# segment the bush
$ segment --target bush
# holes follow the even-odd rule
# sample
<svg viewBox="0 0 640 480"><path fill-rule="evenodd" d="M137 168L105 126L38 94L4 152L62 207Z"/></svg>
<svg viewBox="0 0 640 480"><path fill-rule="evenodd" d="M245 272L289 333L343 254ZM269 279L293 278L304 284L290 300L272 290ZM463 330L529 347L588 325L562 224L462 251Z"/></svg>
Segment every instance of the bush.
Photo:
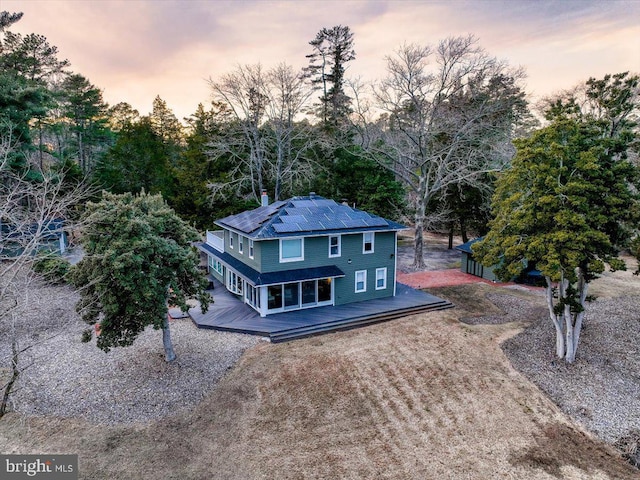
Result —
<svg viewBox="0 0 640 480"><path fill-rule="evenodd" d="M67 283L66 276L70 267L70 263L65 259L56 255L45 255L37 258L33 265L33 270L44 278L47 282L55 285Z"/></svg>

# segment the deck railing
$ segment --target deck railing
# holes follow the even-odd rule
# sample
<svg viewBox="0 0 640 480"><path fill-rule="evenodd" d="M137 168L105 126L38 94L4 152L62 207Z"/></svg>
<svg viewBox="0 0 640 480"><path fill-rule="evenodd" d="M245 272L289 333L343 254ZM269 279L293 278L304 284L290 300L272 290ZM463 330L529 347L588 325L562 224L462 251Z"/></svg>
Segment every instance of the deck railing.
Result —
<svg viewBox="0 0 640 480"><path fill-rule="evenodd" d="M221 231L206 231L206 243L221 252L224 252L224 233Z"/></svg>

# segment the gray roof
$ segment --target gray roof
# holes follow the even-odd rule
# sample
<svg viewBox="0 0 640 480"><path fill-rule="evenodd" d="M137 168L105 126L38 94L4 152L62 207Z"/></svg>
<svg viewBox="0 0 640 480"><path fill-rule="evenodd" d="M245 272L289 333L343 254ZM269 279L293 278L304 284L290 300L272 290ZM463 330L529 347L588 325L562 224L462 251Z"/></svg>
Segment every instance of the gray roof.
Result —
<svg viewBox="0 0 640 480"><path fill-rule="evenodd" d="M264 239L336 233L353 233L365 231L396 231L406 229L403 225L383 218L316 195L306 197L297 197L226 217L215 222L219 226L237 231L253 239Z"/></svg>
<svg viewBox="0 0 640 480"><path fill-rule="evenodd" d="M455 249L469 254L473 254L472 247L473 244L484 239L484 237L480 237L471 240L461 245L455 247Z"/></svg>

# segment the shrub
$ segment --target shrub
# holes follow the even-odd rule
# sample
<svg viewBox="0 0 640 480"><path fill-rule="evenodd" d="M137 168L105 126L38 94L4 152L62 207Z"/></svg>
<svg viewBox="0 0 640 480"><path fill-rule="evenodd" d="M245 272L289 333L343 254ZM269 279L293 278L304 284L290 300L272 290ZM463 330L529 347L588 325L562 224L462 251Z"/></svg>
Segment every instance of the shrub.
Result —
<svg viewBox="0 0 640 480"><path fill-rule="evenodd" d="M57 255L44 255L46 256L41 256L36 259L33 265L33 270L40 275L49 283L56 285L66 283L66 276L70 267L70 263L65 259Z"/></svg>

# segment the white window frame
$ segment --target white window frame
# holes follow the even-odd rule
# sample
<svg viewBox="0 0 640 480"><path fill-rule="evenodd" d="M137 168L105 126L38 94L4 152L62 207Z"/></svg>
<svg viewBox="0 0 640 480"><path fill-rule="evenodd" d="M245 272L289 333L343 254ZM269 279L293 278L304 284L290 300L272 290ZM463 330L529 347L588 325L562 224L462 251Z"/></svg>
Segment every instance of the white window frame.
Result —
<svg viewBox="0 0 640 480"><path fill-rule="evenodd" d="M238 250L240 254L243 254L243 245L244 245L243 241L243 237L244 236L238 235Z"/></svg>
<svg viewBox="0 0 640 480"><path fill-rule="evenodd" d="M365 254L370 254L374 253L375 247L375 232L364 232L363 234L362 253ZM367 235L371 235L371 250L369 251L368 252L365 248L366 242Z"/></svg>
<svg viewBox="0 0 640 480"><path fill-rule="evenodd" d="M248 240L249 244L249 258L254 259L254 241L251 239Z"/></svg>
<svg viewBox="0 0 640 480"><path fill-rule="evenodd" d="M355 271L355 293L363 293L367 291L367 270L362 270L358 271ZM363 284L363 288L362 289L358 289L358 285L359 281L358 279L359 275L363 276L362 280Z"/></svg>
<svg viewBox="0 0 640 480"><path fill-rule="evenodd" d="M290 238L279 239L279 262L282 263L295 262L300 261L304 261L304 237L294 237ZM294 240L299 240L301 243L301 256L288 258L283 258L282 254L283 250L283 242L287 241L291 241Z"/></svg>
<svg viewBox="0 0 640 480"><path fill-rule="evenodd" d="M234 249L233 233L231 232L229 232L229 245L230 249Z"/></svg>
<svg viewBox="0 0 640 480"><path fill-rule="evenodd" d="M330 258L334 258L341 257L341 235L332 235L328 237L329 248L328 246L328 257ZM332 254L331 251L332 248L331 241L332 238L337 238L337 254Z"/></svg>
<svg viewBox="0 0 640 480"><path fill-rule="evenodd" d="M386 266L381 268L377 268L376 271L376 282L375 284L376 290L383 290L387 288L387 270ZM382 274L383 285L381 286L378 285L378 281L380 280L379 275L381 272Z"/></svg>

